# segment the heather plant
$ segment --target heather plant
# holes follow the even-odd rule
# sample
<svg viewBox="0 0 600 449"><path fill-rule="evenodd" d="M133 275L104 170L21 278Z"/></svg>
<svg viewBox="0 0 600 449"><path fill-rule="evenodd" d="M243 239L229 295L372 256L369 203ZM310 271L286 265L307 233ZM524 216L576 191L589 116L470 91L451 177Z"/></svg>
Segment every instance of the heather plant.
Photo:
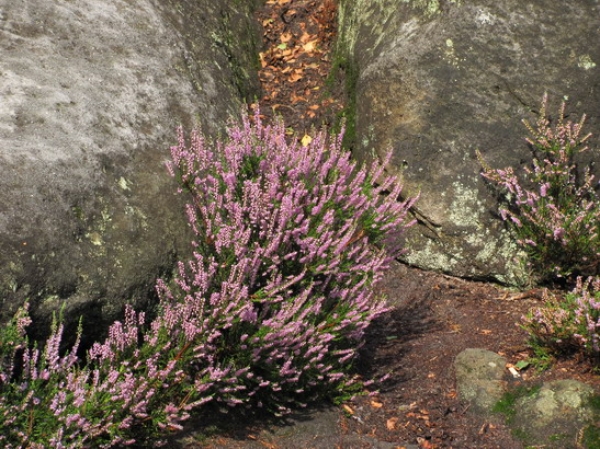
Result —
<svg viewBox="0 0 600 449"><path fill-rule="evenodd" d="M564 115L565 103L561 104L557 121L553 123L546 117L547 95L543 98L539 121L534 126L524 121L531 137L527 138L533 152L532 166L526 166L519 176L512 167L501 169L494 169L488 166L479 155L484 168L483 176L497 187L504 205L500 208L500 215L511 227L518 238L518 242L527 254L527 261L533 273L542 283L559 278L573 278L578 275L595 275L599 273L600 253L600 231L598 227L600 216L600 203L597 191L597 185L588 167L582 168L577 164L578 155L588 150L586 143L591 134L582 134L585 115L576 123L566 120Z"/></svg>
<svg viewBox="0 0 600 449"><path fill-rule="evenodd" d="M137 314L128 306L124 322L117 321L111 327L107 339L101 344L96 344L89 350L86 361L78 359L77 354L79 338L71 350L63 354L59 351L63 330L62 324L55 322L51 333L42 350L30 345L25 334L25 327L31 323L26 308L20 309L11 323L0 330L0 353L2 364L0 375L0 442L4 448L105 448L143 442L147 448L163 430L181 430L181 424L189 415L189 410L213 399L206 392L212 385L209 377L193 369L194 379L202 380L202 385L195 385L190 373L190 357L181 349L190 344L183 333L185 316L169 312L153 321L148 328L144 327L144 313ZM214 375L215 380L228 381L226 373L222 376Z"/></svg>
<svg viewBox="0 0 600 449"><path fill-rule="evenodd" d="M329 141L323 133L306 146L287 142L283 126L264 127L256 114L253 126L246 116L241 127L231 127L228 138L209 146L201 134L193 132L188 146L181 130L168 167L190 199L186 216L195 234L192 260L179 262L173 282L156 281L160 299L158 316L147 323L145 314L126 307L124 319L113 323L105 340L91 346L83 360L77 357L79 338L69 351L60 351L64 327L57 318L43 349L29 343L25 329L31 322L25 306L9 324L0 329L0 443L7 448L104 448L137 444L158 445L161 432L180 429L192 411L211 401L228 406L258 406L279 413L313 399L343 397L361 386L349 373L368 324L385 310L384 299L373 295L373 289L391 257L399 253L397 235L410 225L405 218L415 199L398 200L402 189L394 178L382 176L386 161L361 168L341 148L341 135Z"/></svg>
<svg viewBox="0 0 600 449"><path fill-rule="evenodd" d="M560 297L545 292L544 306L533 309L522 319L523 327L531 336L533 346L546 348L554 353L565 354L580 351L593 358L600 356L600 277L590 277L585 280L580 276L573 290Z"/></svg>
<svg viewBox="0 0 600 449"><path fill-rule="evenodd" d="M181 301L195 305L197 320L213 332L205 334L204 346L195 348L196 354L221 360L220 370L237 373L236 382L225 387L238 395L227 399L230 403L243 402L279 412L322 396L336 397L352 391L354 380L347 375L369 323L386 309L383 298L374 297L372 286L379 280L391 257L399 254L398 235L407 226L406 215L415 199L400 201L401 187L395 178L382 176L386 161L360 168L341 147L341 135L333 139L318 134L309 144L287 143L284 125L263 126L257 113L253 123L245 116L242 127L231 127L227 141L208 146L202 134L192 133L189 145L180 130L179 146L173 147L169 171L192 196L186 213L195 235L193 260L181 264L174 288L161 284L163 302Z"/></svg>

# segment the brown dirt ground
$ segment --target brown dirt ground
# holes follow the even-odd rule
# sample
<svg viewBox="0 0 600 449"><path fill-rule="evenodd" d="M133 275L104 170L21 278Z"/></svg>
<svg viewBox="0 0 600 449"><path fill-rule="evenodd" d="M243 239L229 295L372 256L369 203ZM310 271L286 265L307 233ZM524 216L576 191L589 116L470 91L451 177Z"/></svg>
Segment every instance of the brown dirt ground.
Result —
<svg viewBox="0 0 600 449"><path fill-rule="evenodd" d="M520 317L531 308L541 304L540 289L522 293L507 290L493 284L469 281L398 264L394 264L379 287L390 301L391 310L372 325L357 370L366 380L391 375L377 394L361 396L340 406L315 407L280 421L264 416L221 415L216 411L191 422L190 432L176 447L192 448L351 449L359 448L480 449L515 449L523 447L499 419L486 420L471 413L457 395L453 366L454 357L465 348L485 348L503 356L512 364L532 356L525 333L518 325ZM335 40L335 22L336 4L334 0L268 0L257 13L257 19L264 29L264 47L261 55L262 69L259 73L263 88L263 95L259 102L261 113L268 120L278 114L299 138L312 129L332 126L343 108L342 79L335 80L326 87L324 82L331 69L331 49ZM522 379L528 381L574 378L600 387L600 380L593 366L586 361L573 358L555 361L550 370L541 373L532 369L522 372ZM208 432L213 436L199 437L195 431Z"/></svg>

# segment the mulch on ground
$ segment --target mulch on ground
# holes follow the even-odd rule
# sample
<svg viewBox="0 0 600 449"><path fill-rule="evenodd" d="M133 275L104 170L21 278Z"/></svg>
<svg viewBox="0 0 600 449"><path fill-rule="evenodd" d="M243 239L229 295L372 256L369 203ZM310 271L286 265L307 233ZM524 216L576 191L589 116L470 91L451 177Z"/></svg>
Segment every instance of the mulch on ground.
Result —
<svg viewBox="0 0 600 449"><path fill-rule="evenodd" d="M257 12L256 17L263 30L263 48L260 55L261 68L258 73L263 93L258 103L251 105L251 108L260 107L261 115L268 121L277 118L282 119L291 134L301 137L306 134L324 127L328 129L335 124L343 107L343 94L339 80L329 79L332 63L332 50L335 40L337 27L336 20L337 9L336 0L269 0Z"/></svg>

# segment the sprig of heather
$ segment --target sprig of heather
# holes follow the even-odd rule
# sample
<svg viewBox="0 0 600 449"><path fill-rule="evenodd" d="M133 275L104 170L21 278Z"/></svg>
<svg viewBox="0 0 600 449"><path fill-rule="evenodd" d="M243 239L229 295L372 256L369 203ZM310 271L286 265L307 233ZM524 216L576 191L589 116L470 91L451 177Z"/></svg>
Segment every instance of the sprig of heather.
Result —
<svg viewBox="0 0 600 449"><path fill-rule="evenodd" d="M524 121L531 136L526 139L533 151L534 157L531 166L524 167L522 174L518 175L513 168L495 169L488 166L479 155L484 169L482 175L494 185L502 195L503 205L500 209L500 215L510 226L518 237L518 242L528 255L528 263L541 282L548 282L560 277L573 277L577 275L597 275L600 271L600 232L598 225L600 218L600 203L595 180L588 166L578 172L577 156L588 150L587 142L591 134L583 134L585 115L576 123L565 120L564 113L565 103L562 103L556 123L552 124L546 116L547 94L543 98L539 121L534 126Z"/></svg>
<svg viewBox="0 0 600 449"><path fill-rule="evenodd" d="M535 308L522 318L523 328L530 334L533 344L546 347L556 353L561 354L566 354L580 351L597 360L600 354L600 277L589 277L585 279L579 277L573 290L561 298L545 293L544 306Z"/></svg>
<svg viewBox="0 0 600 449"><path fill-rule="evenodd" d="M286 412L288 408L322 396L334 397L348 393L354 383L347 374L369 323L386 309L383 299L374 296L372 287L380 278L390 259L399 252L390 246L408 225L406 214L416 199L400 200L401 187L395 178L382 176L387 160L368 167L358 166L341 147L341 135L329 140L325 134L318 135L307 145L287 141L283 125L264 126L256 114L252 124L249 117L244 117L242 126L231 128L225 141L210 146L201 134L193 132L188 145L181 129L178 146L173 147L169 172L181 181L182 189L191 193L192 202L187 206L187 215L195 235L193 260L180 266L175 287L160 286L163 302L180 301L197 304L198 318L213 330L198 355L199 359L213 354L223 370L237 371L237 381L225 388L244 392L223 400L231 404L238 402L266 407L277 412Z"/></svg>

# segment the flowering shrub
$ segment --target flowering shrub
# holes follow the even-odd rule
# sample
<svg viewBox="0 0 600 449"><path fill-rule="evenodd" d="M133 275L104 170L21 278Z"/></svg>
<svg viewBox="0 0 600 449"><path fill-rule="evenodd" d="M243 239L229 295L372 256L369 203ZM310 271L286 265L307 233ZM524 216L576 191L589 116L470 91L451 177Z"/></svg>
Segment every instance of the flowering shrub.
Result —
<svg viewBox="0 0 600 449"><path fill-rule="evenodd" d="M534 152L533 165L524 168L524 173L520 178L511 167L503 169L492 169L479 157L484 169L483 176L494 184L504 196L505 206L500 209L501 216L515 231L519 243L527 253L532 271L537 274L542 282L558 277L598 274L600 265L600 231L597 226L600 218L600 203L594 178L588 167L579 172L575 157L589 148L585 145L591 134L583 135L582 130L585 120L585 114L578 123L565 120L564 113L565 103L561 106L557 122L552 126L546 115L547 96L544 96L540 117L535 127L524 121L531 135L527 140Z"/></svg>
<svg viewBox="0 0 600 449"><path fill-rule="evenodd" d="M191 374L190 357L185 354L184 317L167 313L153 321L149 328L144 327L144 313L137 314L128 306L124 322L115 322L111 327L107 339L101 344L96 344L89 350L85 366L76 355L79 338L72 349L64 355L58 354L63 331L63 326L56 322L43 350L30 346L25 334L25 327L31 322L25 308L21 309L11 323L0 330L0 355L2 362L0 377L0 442L4 448L105 448L143 442L148 448L161 430L178 430L191 409L211 400L209 390L212 384L206 376L202 385L195 385ZM215 379L226 383L229 376L225 373Z"/></svg>
<svg viewBox="0 0 600 449"><path fill-rule="evenodd" d="M29 343L24 332L30 320L24 307L0 333L0 443L7 448L67 448L124 446L145 441L147 446L160 431L179 429L192 410L212 401L230 405L263 406L277 413L317 398L344 396L361 385L348 374L368 323L385 310L384 298L374 297L372 286L379 280L390 258L398 253L397 236L407 226L406 213L416 199L398 200L402 189L394 178L383 176L384 161L368 168L357 166L341 148L341 136L328 142L325 135L316 136L309 145L286 144L284 126L263 127L257 114L254 126L246 116L241 127L231 127L228 139L209 146L201 134L193 133L189 147L181 130L168 167L191 199L186 215L195 234L192 260L179 263L173 283L158 280L159 315L148 324L143 313L126 308L124 320L113 323L104 342L94 344L83 361L77 358L78 343L65 354L59 352L63 329L59 319L42 351Z"/></svg>
<svg viewBox="0 0 600 449"><path fill-rule="evenodd" d="M193 203L188 205L187 214L195 235L193 261L180 265L175 289L160 285L164 304L184 298L186 304L193 304L194 318L203 329L198 335L205 341L193 349L199 360L215 358L220 361L219 369L237 373L235 383L225 386L232 396L218 398L232 404L240 401L285 412L291 404L301 404L318 396L337 396L346 392L352 383L346 375L369 323L385 309L383 300L373 296L372 286L379 279L390 258L399 251L391 246L405 227L405 216L415 199L398 201L402 188L392 176L373 187L374 180L381 180L386 161L369 169L358 167L341 148L341 136L328 142L325 135L316 136L308 145L287 144L283 124L265 128L256 114L253 126L246 116L242 127L231 128L227 142L212 147L197 133L192 134L189 148L181 131L178 146L172 148L171 174L178 177L183 189L190 192Z"/></svg>
<svg viewBox="0 0 600 449"><path fill-rule="evenodd" d="M589 356L598 357L600 353L600 278L596 277L584 280L579 276L575 288L563 298L558 298L545 293L545 302L543 307L534 309L522 318L523 326L533 338L534 345L543 346L559 353L565 353L582 350Z"/></svg>

